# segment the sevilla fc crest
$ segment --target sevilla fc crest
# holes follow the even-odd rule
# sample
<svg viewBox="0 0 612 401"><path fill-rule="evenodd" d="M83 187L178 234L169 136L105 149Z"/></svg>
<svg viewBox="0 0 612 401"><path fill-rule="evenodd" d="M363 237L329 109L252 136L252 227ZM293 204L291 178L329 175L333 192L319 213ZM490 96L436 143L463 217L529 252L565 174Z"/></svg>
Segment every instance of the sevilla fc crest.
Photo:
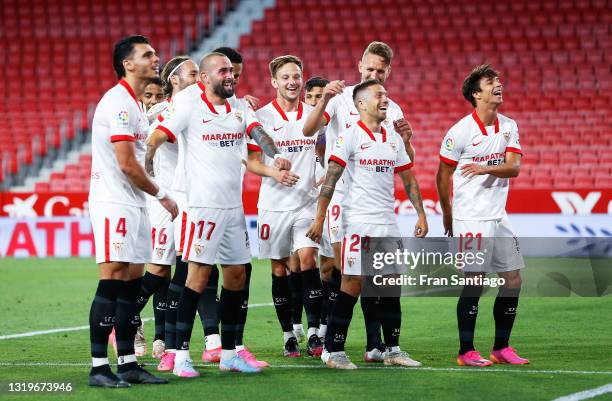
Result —
<svg viewBox="0 0 612 401"><path fill-rule="evenodd" d="M201 255L203 251L203 247L200 245L196 245L198 244L194 245L194 250L197 256L199 256Z"/></svg>
<svg viewBox="0 0 612 401"><path fill-rule="evenodd" d="M356 262L356 258L354 257L348 257L348 265L351 266Z"/></svg>
<svg viewBox="0 0 612 401"><path fill-rule="evenodd" d="M158 258L162 258L165 252L165 248L164 248L158 247L160 248L156 248L155 251Z"/></svg>
<svg viewBox="0 0 612 401"><path fill-rule="evenodd" d="M242 123L243 121L243 117L242 112L238 111L237 110L234 114L235 118L237 119L239 123Z"/></svg>
<svg viewBox="0 0 612 401"><path fill-rule="evenodd" d="M503 135L505 140L508 141L510 136L510 133L508 132L504 132Z"/></svg>

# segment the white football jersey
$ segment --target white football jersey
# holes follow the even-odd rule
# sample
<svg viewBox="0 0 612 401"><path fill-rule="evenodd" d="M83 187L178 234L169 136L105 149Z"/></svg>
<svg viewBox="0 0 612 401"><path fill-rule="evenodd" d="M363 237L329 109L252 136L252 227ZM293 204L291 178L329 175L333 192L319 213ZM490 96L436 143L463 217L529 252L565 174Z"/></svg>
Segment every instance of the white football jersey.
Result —
<svg viewBox="0 0 612 401"><path fill-rule="evenodd" d="M175 139L168 138L168 140L159 147L155 154L153 167L155 176L154 178L156 183L162 188L166 190L171 189L174 181L176 167L178 162L178 145ZM154 107L162 104L166 107L160 107L157 117L151 124L148 131L148 135L151 135L158 126L165 118L166 113L170 104L171 100L156 104Z"/></svg>
<svg viewBox="0 0 612 401"><path fill-rule="evenodd" d="M291 170L300 177L298 183L292 187L284 186L271 177L263 177L259 194L258 209L272 211L288 211L297 209L314 201L316 197L315 182L315 165L316 157L315 150L316 136L306 137L303 133L303 125L313 108L300 102L296 112L285 112L275 100L255 112L257 117L274 141L276 146L283 156L291 161L292 165ZM273 166L274 160L264 154L263 159L266 165ZM249 144L249 149L261 152L260 148L252 140Z"/></svg>
<svg viewBox="0 0 612 401"><path fill-rule="evenodd" d="M203 83L196 83L183 90L174 97L163 122L157 127L173 138L178 134L185 142L179 145L179 155L184 154L185 185L188 205L194 207L228 209L242 206L241 168L246 145L246 138L252 128L260 124L256 119L254 111L243 101L231 99L223 105L215 106L207 99ZM181 175L181 170L177 169L175 175ZM177 165L182 165L180 159Z"/></svg>
<svg viewBox="0 0 612 401"><path fill-rule="evenodd" d="M343 92L330 100L324 112L324 116L327 121L326 138L326 147L324 163L326 167L329 159L333 152L333 148L339 135L354 126L360 119L359 114L354 104L353 99L354 86L349 86L344 88ZM383 122L383 126L389 131L394 129L393 122L404 117L400 107L394 102L390 100L387 112L387 119ZM339 194L344 192L342 179L337 184L336 190Z"/></svg>
<svg viewBox="0 0 612 401"><path fill-rule="evenodd" d="M405 149L404 143L400 135L392 129L387 130L383 126L380 133L374 133L365 126L364 122L359 121L348 130L340 134L335 143L333 152L329 161L334 161L345 167L344 175L346 192L342 202L344 224L350 224L358 222L373 224L396 224L396 217L394 211L395 196L394 173L412 168L412 163Z"/></svg>
<svg viewBox="0 0 612 401"><path fill-rule="evenodd" d="M453 175L453 218L461 220L487 220L501 218L505 211L510 179L506 178L499 178L489 174L477 175L467 178L461 175L461 167L466 164L475 163L485 166L504 164L506 152L522 153L517 125L515 121L498 113L498 118L493 126L485 127L475 111L455 124L448 132L443 140L440 150L440 160L448 164L457 167Z"/></svg>
<svg viewBox="0 0 612 401"><path fill-rule="evenodd" d="M117 161L113 142L124 141L134 142L138 161L144 165L145 146L144 142L147 136L148 120L132 89L126 81L122 79L119 83L105 93L96 108L92 124L92 164L89 200L118 203L140 207L144 207L146 203L145 193L134 185L120 169Z"/></svg>

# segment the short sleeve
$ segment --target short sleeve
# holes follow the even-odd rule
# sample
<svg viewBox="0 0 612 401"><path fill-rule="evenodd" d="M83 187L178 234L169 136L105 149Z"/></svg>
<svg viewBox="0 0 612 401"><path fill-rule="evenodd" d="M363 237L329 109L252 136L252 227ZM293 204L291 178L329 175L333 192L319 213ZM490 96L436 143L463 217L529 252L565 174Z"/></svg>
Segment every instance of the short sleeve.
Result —
<svg viewBox="0 0 612 401"><path fill-rule="evenodd" d="M393 102L394 103L391 103L392 106L390 110L391 112L390 118L392 122L405 118L401 108L400 109L399 105Z"/></svg>
<svg viewBox="0 0 612 401"><path fill-rule="evenodd" d="M353 152L353 145L352 140L355 135L351 135L351 131L343 131L338 137L334 145L334 149L331 156L330 155L329 161L333 161L339 164L343 167L345 167L351 156Z"/></svg>
<svg viewBox="0 0 612 401"><path fill-rule="evenodd" d="M517 153L523 155L522 149L520 144L519 137L518 128L515 122L513 122L512 128L506 149L506 153L507 152Z"/></svg>
<svg viewBox="0 0 612 401"><path fill-rule="evenodd" d="M138 116L133 107L129 107L125 102L119 102L115 103L111 102L109 105L109 112L108 110L110 121L109 125L110 141L112 142L127 141L135 142L136 138L135 134L137 130L136 128L138 123Z"/></svg>
<svg viewBox="0 0 612 401"><path fill-rule="evenodd" d="M185 131L188 126L189 122L194 106L187 95L187 91L183 91L175 96L164 111L160 116L162 117L158 128L167 134L169 142L175 142L177 135Z"/></svg>
<svg viewBox="0 0 612 401"><path fill-rule="evenodd" d="M443 139L440 150L440 160L445 163L452 166L456 166L459 161L465 145L462 140L457 130L451 128Z"/></svg>
<svg viewBox="0 0 612 401"><path fill-rule="evenodd" d="M337 95L331 99L328 103L325 110L323 115L326 120L327 125L336 114L339 100L339 96Z"/></svg>
<svg viewBox="0 0 612 401"><path fill-rule="evenodd" d="M241 99L242 110L244 111L245 115L246 129L246 133L249 137L252 129L258 126L262 126L262 125L257 117L256 113L252 107L243 99Z"/></svg>
<svg viewBox="0 0 612 401"><path fill-rule="evenodd" d="M404 143L398 135L397 136L399 145L398 148L397 159L395 165L395 172L398 173L402 171L408 170L412 168L413 164L409 156L406 151L404 146L400 146Z"/></svg>

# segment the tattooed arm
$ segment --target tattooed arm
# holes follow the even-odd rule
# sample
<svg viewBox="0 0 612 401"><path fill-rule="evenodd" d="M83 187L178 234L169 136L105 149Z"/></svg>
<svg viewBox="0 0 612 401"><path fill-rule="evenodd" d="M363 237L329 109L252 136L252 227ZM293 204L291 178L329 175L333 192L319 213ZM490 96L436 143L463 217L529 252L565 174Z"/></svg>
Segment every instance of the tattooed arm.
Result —
<svg viewBox="0 0 612 401"><path fill-rule="evenodd" d="M404 185L405 191L418 215L418 219L415 228L414 235L417 237L425 237L428 231L428 227L419 186L415 176L410 170L404 170L398 173L400 176Z"/></svg>
<svg viewBox="0 0 612 401"><path fill-rule="evenodd" d="M275 159L274 166L280 170L290 170L291 166L291 162L289 160L282 157L279 157L281 154L274 143L273 139L266 133L262 125L257 125L251 130L250 134L251 136L259 146L264 154L269 157Z"/></svg>
<svg viewBox="0 0 612 401"><path fill-rule="evenodd" d="M150 176L154 177L154 173L153 164L154 158L156 151L162 144L168 140L168 135L163 131L156 129L145 141L146 146L145 163L145 170Z"/></svg>
<svg viewBox="0 0 612 401"><path fill-rule="evenodd" d="M318 199L317 208L315 219L311 225L306 235L308 237L317 243L320 242L326 213L328 207L335 190L335 187L345 168L335 161L329 161L324 183L321 185L320 194Z"/></svg>

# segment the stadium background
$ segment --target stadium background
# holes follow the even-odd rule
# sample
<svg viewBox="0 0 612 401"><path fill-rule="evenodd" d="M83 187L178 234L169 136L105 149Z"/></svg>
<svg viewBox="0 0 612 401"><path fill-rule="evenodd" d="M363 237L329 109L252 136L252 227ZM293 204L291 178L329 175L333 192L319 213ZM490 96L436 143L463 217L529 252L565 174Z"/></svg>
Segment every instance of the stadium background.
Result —
<svg viewBox="0 0 612 401"><path fill-rule="evenodd" d="M243 55L245 68L237 94L258 96L264 104L275 96L268 78L268 63L274 56L291 53L305 60L305 77L320 75L353 83L359 79L356 64L370 40L383 40L395 50L391 76L386 86L392 98L399 103L413 127L417 161L415 170L424 194L433 234L441 234L435 184L439 144L448 127L471 110L458 91L463 78L474 65L490 61L501 73L506 92L502 112L518 121L524 153L520 177L512 180L508 209L520 236L609 235L612 229L612 123L609 117L612 104L612 41L610 3L604 0L524 1L475 3L468 1L317 0L305 2L289 0L197 2L190 0L175 3L156 0L150 2L37 0L3 0L0 29L0 58L5 66L4 95L0 100L0 112L5 119L0 132L0 256L91 256L93 239L86 214L91 157L89 131L94 106L103 93L116 82L111 63L112 44L122 35L133 33L148 35L164 61L177 54L190 52L196 60L206 51L221 45L236 46ZM245 181L245 208L253 228L259 179L249 173ZM411 208L402 190L397 193L398 214L411 216ZM400 223L405 232L411 221L408 217Z"/></svg>
<svg viewBox="0 0 612 401"><path fill-rule="evenodd" d="M111 65L112 44L125 34L139 33L148 36L164 61L179 53L191 53L194 59L220 45L236 47L243 54L245 68L237 95L252 94L267 102L274 96L266 68L271 57L291 52L305 60L305 77L320 75L353 83L359 80L356 64L370 40L385 40L396 52L387 89L413 126L417 161L415 170L423 190L432 235L442 234L434 182L440 141L448 128L471 109L460 96L460 81L474 65L490 61L502 74L505 101L501 112L518 121L524 153L520 178L512 179L508 209L519 236L612 236L612 94L612 14L609 0L569 0L472 2L465 0L314 0L152 1L2 0L0 4L0 59L5 67L0 110L3 120L0 130L0 303L4 307L0 327L0 392L9 380L74 381L80 399L105 399L109 397L86 388L88 361L87 313L96 281L92 234L86 208L90 168L90 122L97 100L117 81ZM457 368L452 360L456 352L455 300L451 298L406 298L402 345L426 366L410 372L363 365L350 375L320 370L320 361L303 358L293 364L280 357L274 312L270 305L268 261L255 260L246 338L251 351L274 366L259 378L221 375L216 367L197 364L206 374L200 381L173 384L164 389L140 387L122 395L125 399L167 399L180 393L185 400L212 394L219 400L248 396L252 399L339 399L348 394L354 400L418 398L423 399L547 399L609 383L610 298L523 298L515 332L520 351L534 361L530 367L495 368L484 374ZM244 203L251 229L255 225L258 178L246 177ZM356 312L347 351L353 356L363 352L363 322ZM397 191L397 208L402 232L409 233L414 217L403 192ZM492 319L482 316L477 327L478 344L488 344L493 328ZM528 265L545 266L551 259L528 258ZM193 342L202 345L202 331L195 327ZM42 399L38 396L6 395L6 399ZM492 298L483 298L481 308L491 310ZM150 357L141 359L150 366L156 363ZM37 256L43 260L12 259ZM256 247L256 236L251 232L252 247Z"/></svg>

